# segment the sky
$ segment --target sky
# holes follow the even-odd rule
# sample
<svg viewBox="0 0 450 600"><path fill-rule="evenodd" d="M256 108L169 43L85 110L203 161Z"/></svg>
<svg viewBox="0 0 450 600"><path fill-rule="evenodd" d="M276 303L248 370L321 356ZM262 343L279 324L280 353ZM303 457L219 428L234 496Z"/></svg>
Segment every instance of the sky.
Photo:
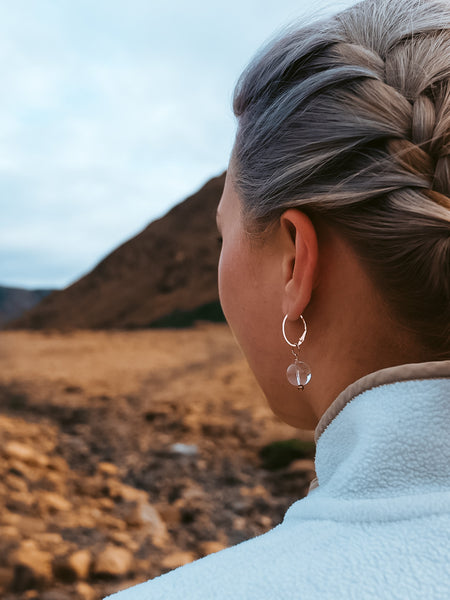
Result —
<svg viewBox="0 0 450 600"><path fill-rule="evenodd" d="M220 3L197 0L18 0L0 0L0 285L29 288L63 288L89 271L108 253L226 169L236 127L231 105L233 88L241 72L260 46L285 25L311 17L311 0L230 0ZM319 2L313 2L315 16L327 15L354 2Z"/></svg>

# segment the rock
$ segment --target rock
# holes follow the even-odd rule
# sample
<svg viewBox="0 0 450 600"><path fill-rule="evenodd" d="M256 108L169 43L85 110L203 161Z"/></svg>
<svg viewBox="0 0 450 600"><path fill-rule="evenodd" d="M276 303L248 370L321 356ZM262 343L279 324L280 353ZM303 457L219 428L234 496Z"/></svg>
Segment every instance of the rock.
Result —
<svg viewBox="0 0 450 600"><path fill-rule="evenodd" d="M262 515L257 518L256 522L264 528L264 529L269 530L273 525L272 520L269 516L265 515Z"/></svg>
<svg viewBox="0 0 450 600"><path fill-rule="evenodd" d="M152 505L147 502L136 502L131 504L125 518L128 525L145 529L146 534L150 536L155 545L164 544L167 540L168 534L165 522L163 520L158 512Z"/></svg>
<svg viewBox="0 0 450 600"><path fill-rule="evenodd" d="M102 462L98 463L97 468L98 472L102 474L102 475L111 476L117 476L119 472L118 468L115 464L107 462Z"/></svg>
<svg viewBox="0 0 450 600"><path fill-rule="evenodd" d="M62 512L71 510L72 504L66 499L62 496L54 492L42 491L38 501L41 509L46 509L52 512Z"/></svg>
<svg viewBox="0 0 450 600"><path fill-rule="evenodd" d="M185 502L191 502L189 501L197 502L205 499L205 490L200 486L191 481L186 487L183 491L182 496L182 500Z"/></svg>
<svg viewBox="0 0 450 600"><path fill-rule="evenodd" d="M0 592L8 590L11 586L13 581L14 573L13 568L9 567L0 567Z"/></svg>
<svg viewBox="0 0 450 600"><path fill-rule="evenodd" d="M166 524L170 526L177 525L181 522L181 507L178 505L159 503L157 509L162 518Z"/></svg>
<svg viewBox="0 0 450 600"><path fill-rule="evenodd" d="M175 443L170 446L171 452L182 455L187 456L194 456L198 454L198 446L194 444Z"/></svg>
<svg viewBox="0 0 450 600"><path fill-rule="evenodd" d="M314 460L306 459L297 459L290 463L287 469L288 473L301 472L315 472L315 467Z"/></svg>
<svg viewBox="0 0 450 600"><path fill-rule="evenodd" d="M6 511L8 510L3 510L0 514L0 522L5 525L18 526L21 522L21 515L18 514L14 512Z"/></svg>
<svg viewBox="0 0 450 600"><path fill-rule="evenodd" d="M133 556L131 552L125 548L112 545L107 545L96 557L92 572L95 576L102 577L124 577L131 571L133 563Z"/></svg>
<svg viewBox="0 0 450 600"><path fill-rule="evenodd" d="M63 457L57 456L51 456L53 457L49 458L48 468L54 471L59 472L66 473L69 469L67 462L65 461Z"/></svg>
<svg viewBox="0 0 450 600"><path fill-rule="evenodd" d="M21 537L20 533L16 527L9 525L5 525L7 526L0 526L0 538L2 541L11 540L17 540Z"/></svg>
<svg viewBox="0 0 450 600"><path fill-rule="evenodd" d="M7 456L29 464L44 467L48 465L48 458L44 455L38 452L30 446L16 441L10 441L4 446L4 451Z"/></svg>
<svg viewBox="0 0 450 600"><path fill-rule="evenodd" d="M28 493L28 487L27 482L23 478L13 474L9 473L5 478L4 482L9 489L20 492Z"/></svg>
<svg viewBox="0 0 450 600"><path fill-rule="evenodd" d="M100 520L97 521L97 526L101 525L102 528L106 528L109 531L113 530L118 531L127 531L127 524L122 518L106 513L102 513Z"/></svg>
<svg viewBox="0 0 450 600"><path fill-rule="evenodd" d="M237 531L244 531L246 527L246 519L242 517L237 517L233 519L233 529Z"/></svg>
<svg viewBox="0 0 450 600"><path fill-rule="evenodd" d="M132 539L132 538L128 533L120 531L110 531L109 534L109 539L119 545L124 546L134 553L139 549L139 543Z"/></svg>
<svg viewBox="0 0 450 600"><path fill-rule="evenodd" d="M110 511L114 509L115 504L111 498L105 497L106 498L101 498L98 500L98 504L102 510Z"/></svg>
<svg viewBox="0 0 450 600"><path fill-rule="evenodd" d="M161 564L164 569L172 570L179 567L191 562L195 561L195 555L191 552L178 551L171 553L162 559Z"/></svg>
<svg viewBox="0 0 450 600"><path fill-rule="evenodd" d="M16 522L14 518L10 521L15 521L18 529L24 534L28 537L34 537L36 534L45 532L46 528L46 522L41 518L33 517L26 515L15 515L20 517Z"/></svg>
<svg viewBox="0 0 450 600"><path fill-rule="evenodd" d="M68 593L65 593L64 591L55 589L53 590L49 590L44 592L39 595L39 600L72 600L72 596Z"/></svg>
<svg viewBox="0 0 450 600"><path fill-rule="evenodd" d="M247 487L241 486L240 491L241 495L245 497L260 497L265 498L269 497L269 494L266 488L265 488L261 485L257 485L253 487Z"/></svg>
<svg viewBox="0 0 450 600"><path fill-rule="evenodd" d="M78 582L76 586L76 592L80 599L81 600L97 600L98 595L94 589L89 585L85 582Z"/></svg>
<svg viewBox="0 0 450 600"><path fill-rule="evenodd" d="M88 577L92 560L92 556L90 551L86 549L81 549L67 556L57 558L53 564L53 570L56 577L61 580L67 582L73 582L79 580L85 579Z"/></svg>
<svg viewBox="0 0 450 600"><path fill-rule="evenodd" d="M140 490L127 485L113 479L105 482L105 486L111 498L118 500L122 500L131 502L134 501L139 501L144 502L148 501L148 494L144 490Z"/></svg>
<svg viewBox="0 0 450 600"><path fill-rule="evenodd" d="M17 512L26 514L30 512L27 508L31 508L34 503L33 496L27 492L21 492L10 490L8 497L7 507L12 509Z"/></svg>
<svg viewBox="0 0 450 600"><path fill-rule="evenodd" d="M81 495L87 496L91 498L104 498L105 493L111 493L110 486L111 485L105 486L104 478L99 474L94 475L96 476L90 477L83 477L76 481L75 488L77 493ZM117 488L117 482L112 482L113 486L115 483Z"/></svg>
<svg viewBox="0 0 450 600"><path fill-rule="evenodd" d="M64 541L62 537L59 533L44 532L39 536L39 540L41 547L45 548L51 550L49 549L55 550L55 548L60 548L64 545Z"/></svg>
<svg viewBox="0 0 450 600"><path fill-rule="evenodd" d="M204 541L199 544L199 549L200 553L204 556L220 551L226 548L227 546L218 541Z"/></svg>
<svg viewBox="0 0 450 600"><path fill-rule="evenodd" d="M42 588L50 581L52 576L51 557L50 553L39 550L34 542L30 540L25 540L11 556L10 563L14 568L14 572L13 581L11 587L13 591L19 592L31 589Z"/></svg>

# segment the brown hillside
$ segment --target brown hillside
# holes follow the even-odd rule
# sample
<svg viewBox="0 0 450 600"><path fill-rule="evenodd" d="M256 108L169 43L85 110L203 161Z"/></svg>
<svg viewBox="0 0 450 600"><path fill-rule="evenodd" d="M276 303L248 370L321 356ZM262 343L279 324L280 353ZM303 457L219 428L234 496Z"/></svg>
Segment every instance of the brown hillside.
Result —
<svg viewBox="0 0 450 600"><path fill-rule="evenodd" d="M43 298L49 294L53 290L31 290L19 288L15 288L0 286L0 327L8 322L18 318L25 312L39 303Z"/></svg>
<svg viewBox="0 0 450 600"><path fill-rule="evenodd" d="M24 329L83 329L138 328L153 325L181 325L188 324L197 318L220 319L217 285L217 264L219 253L218 237L215 222L215 212L224 186L225 174L210 180L196 193L176 206L160 219L153 222L140 233L116 249L97 265L92 271L65 289L51 294L38 305L10 324L7 328Z"/></svg>

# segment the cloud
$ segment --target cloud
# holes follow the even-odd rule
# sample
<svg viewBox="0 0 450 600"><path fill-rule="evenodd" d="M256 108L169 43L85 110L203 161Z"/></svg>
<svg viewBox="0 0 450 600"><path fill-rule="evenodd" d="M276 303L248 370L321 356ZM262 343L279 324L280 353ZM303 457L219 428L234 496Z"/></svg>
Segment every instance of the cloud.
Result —
<svg viewBox="0 0 450 600"><path fill-rule="evenodd" d="M0 101L0 283L21 286L64 286L94 265L104 255L226 167L236 128L231 110L231 94L238 75L253 53L274 29L300 13L298 1L240 3L236 0L221 5L198 1L127 0L69 1L36 0L32 3L22 0L0 6L0 71L2 86Z"/></svg>

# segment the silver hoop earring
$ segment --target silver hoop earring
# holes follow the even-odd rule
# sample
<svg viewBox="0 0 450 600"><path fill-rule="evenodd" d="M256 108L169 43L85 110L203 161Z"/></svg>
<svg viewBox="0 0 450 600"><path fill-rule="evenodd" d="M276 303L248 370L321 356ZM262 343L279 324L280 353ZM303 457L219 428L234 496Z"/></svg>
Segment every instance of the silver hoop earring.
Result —
<svg viewBox="0 0 450 600"><path fill-rule="evenodd" d="M307 330L306 322L302 315L299 316L302 321L304 326L304 330L297 343L291 343L287 337L285 328L288 317L287 313L282 322L282 333L285 341L292 349L292 353L295 358L294 362L288 366L286 373L287 378L290 384L298 388L299 391L304 389L304 386L311 380L311 370L309 365L299 359L299 352L301 344L304 342L306 336Z"/></svg>

